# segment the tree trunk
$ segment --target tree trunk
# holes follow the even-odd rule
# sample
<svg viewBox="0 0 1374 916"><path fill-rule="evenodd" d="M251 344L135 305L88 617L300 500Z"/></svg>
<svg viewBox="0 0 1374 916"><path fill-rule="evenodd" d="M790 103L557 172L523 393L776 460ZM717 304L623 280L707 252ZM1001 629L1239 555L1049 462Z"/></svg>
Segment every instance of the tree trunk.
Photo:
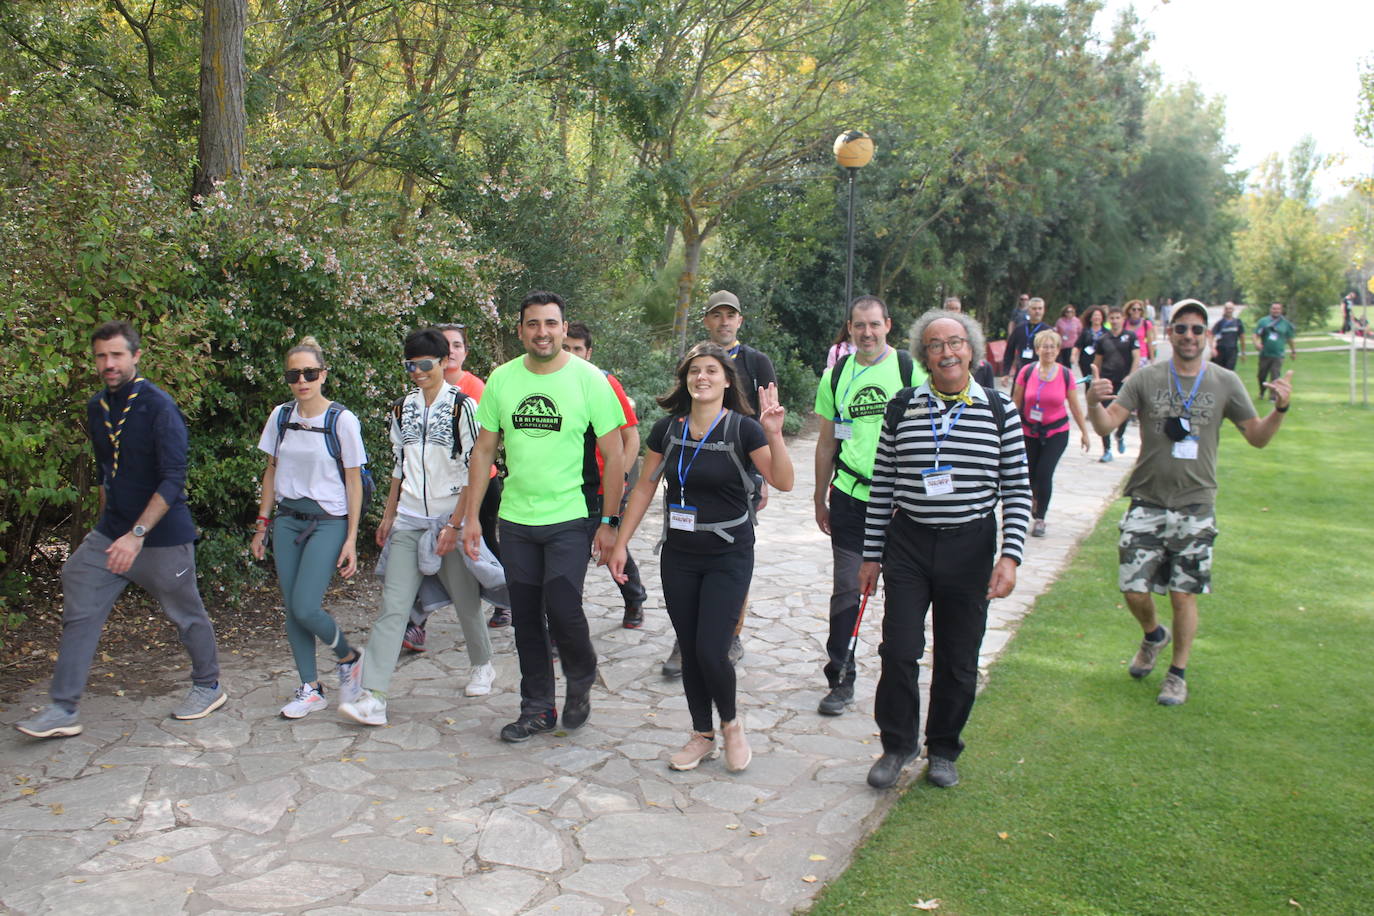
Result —
<svg viewBox="0 0 1374 916"><path fill-rule="evenodd" d="M192 198L205 196L213 191L215 183L240 174L244 165L245 127L244 86L244 38L246 22L246 0L205 0L203 18L199 98L201 114L197 164L192 190Z"/></svg>
<svg viewBox="0 0 1374 916"><path fill-rule="evenodd" d="M693 290L695 286L704 237L697 234L694 226L686 225L682 229L684 248L684 268L678 282L677 297L674 319L674 333L678 340L678 356L686 353L689 317Z"/></svg>

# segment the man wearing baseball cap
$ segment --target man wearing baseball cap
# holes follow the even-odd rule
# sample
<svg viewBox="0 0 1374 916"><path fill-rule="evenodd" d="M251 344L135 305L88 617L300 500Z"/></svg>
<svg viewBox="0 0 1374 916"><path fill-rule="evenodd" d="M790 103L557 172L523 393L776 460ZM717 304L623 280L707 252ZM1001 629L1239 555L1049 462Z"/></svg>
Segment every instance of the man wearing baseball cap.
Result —
<svg viewBox="0 0 1374 916"><path fill-rule="evenodd" d="M1101 403L1112 397L1112 382L1094 369L1088 396L1090 420L1101 436L1118 427L1135 410L1140 417L1141 451L1125 488L1132 502L1119 527L1119 588L1145 635L1128 671L1135 679L1149 676L1162 649L1172 642L1172 662L1157 698L1159 705L1178 706L1187 700L1186 668L1197 625L1197 595L1209 592L1213 542L1217 533L1214 511L1218 441L1223 419L1232 420L1250 445L1261 449L1273 438L1290 406L1292 372L1265 385L1274 393L1275 410L1260 419L1242 381L1233 371L1204 360L1209 316L1204 306L1193 298L1174 305L1168 333L1173 358L1151 364L1128 377L1108 407ZM1152 593L1168 594L1172 607L1172 631L1159 622Z"/></svg>

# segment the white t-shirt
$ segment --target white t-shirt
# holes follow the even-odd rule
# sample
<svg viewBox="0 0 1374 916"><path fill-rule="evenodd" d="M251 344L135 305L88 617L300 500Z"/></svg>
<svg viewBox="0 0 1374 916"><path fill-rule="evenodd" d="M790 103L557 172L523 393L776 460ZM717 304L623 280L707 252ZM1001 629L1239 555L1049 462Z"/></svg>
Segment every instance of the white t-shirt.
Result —
<svg viewBox="0 0 1374 916"><path fill-rule="evenodd" d="M306 498L316 500L327 514L346 516L348 511L345 485L340 478L337 462L330 456L323 433L288 429L277 447L278 415L283 406L279 406L272 411L264 428L258 446L261 451L278 456L274 483L275 499ZM346 409L337 417L336 430L340 443L344 468L361 467L367 461L359 421L355 414ZM323 428L326 411L314 417L301 417L293 401L290 420L304 426Z"/></svg>

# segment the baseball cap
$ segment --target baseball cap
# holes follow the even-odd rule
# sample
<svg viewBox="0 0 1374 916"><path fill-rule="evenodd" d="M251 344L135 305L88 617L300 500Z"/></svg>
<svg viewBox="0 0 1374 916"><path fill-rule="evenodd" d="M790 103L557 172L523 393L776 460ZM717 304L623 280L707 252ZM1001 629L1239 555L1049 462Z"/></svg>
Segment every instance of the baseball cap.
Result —
<svg viewBox="0 0 1374 916"><path fill-rule="evenodd" d="M701 313L703 317L718 307L724 306L732 308L737 312L743 314L737 296L728 290L721 290L712 294L708 299Z"/></svg>
<svg viewBox="0 0 1374 916"><path fill-rule="evenodd" d="M1170 321L1176 321L1184 312L1192 312L1200 316L1204 323L1210 320L1205 306L1198 299L1186 299L1174 305L1170 314Z"/></svg>

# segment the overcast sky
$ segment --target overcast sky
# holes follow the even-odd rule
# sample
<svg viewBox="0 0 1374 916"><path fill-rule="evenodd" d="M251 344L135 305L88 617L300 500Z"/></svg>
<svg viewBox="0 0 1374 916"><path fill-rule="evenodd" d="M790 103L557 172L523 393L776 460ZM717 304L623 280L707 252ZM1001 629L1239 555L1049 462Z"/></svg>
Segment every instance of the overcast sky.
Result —
<svg viewBox="0 0 1374 916"><path fill-rule="evenodd" d="M1149 56L1169 83L1195 80L1207 95L1225 98L1228 139L1237 149L1234 167L1254 168L1271 152L1286 153L1306 133L1315 136L1321 154L1345 154L1346 162L1331 169L1318 181L1321 192L1328 197L1345 193L1340 179L1374 172L1374 148L1360 144L1352 129L1358 109L1358 63L1374 56L1374 0L1136 0L1108 0L1098 22L1098 33L1107 37L1119 11L1133 4L1145 30L1153 34Z"/></svg>

